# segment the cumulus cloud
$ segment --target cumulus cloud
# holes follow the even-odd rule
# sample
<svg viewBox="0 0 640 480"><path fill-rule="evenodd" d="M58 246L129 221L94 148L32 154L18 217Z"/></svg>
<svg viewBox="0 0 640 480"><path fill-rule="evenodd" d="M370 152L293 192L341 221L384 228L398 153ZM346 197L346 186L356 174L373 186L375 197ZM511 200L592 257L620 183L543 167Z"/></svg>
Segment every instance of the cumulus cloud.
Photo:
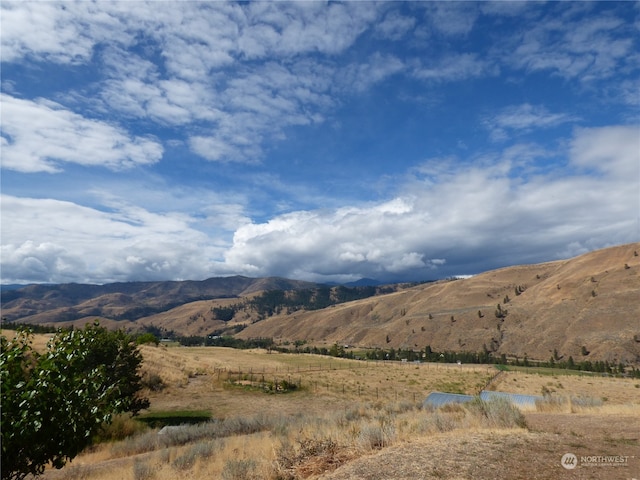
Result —
<svg viewBox="0 0 640 480"><path fill-rule="evenodd" d="M168 10L152 2L3 2L2 61L16 71L57 66L75 82L51 98L26 98L26 91L45 91L42 86L21 87L19 80L3 79L2 167L16 172L60 172L69 164L119 170L158 163L165 151L157 139L139 132L162 132L173 157L160 165L164 173L173 172L171 162L184 152L188 169L201 159L224 163L205 167L241 176L256 205L267 197L265 190L282 192L277 216L261 205L252 212L257 221L250 222L247 206L252 200L213 198L196 189L191 194L207 197L208 205L191 205L159 187L154 201L143 200L138 188L128 195L123 190L97 204L74 195L73 202L36 197L56 196L50 191L3 197L3 280L45 281L198 278L221 273L274 274L319 280L351 280L363 275L382 279L439 277L474 272L509 262L547 260L549 251L559 256L634 239L638 207L637 187L638 131L636 125L576 129L573 138L556 140L562 151L533 142L497 146L503 151L485 151L468 158L438 158L409 169L390 197L366 204L347 205L338 198L327 199L325 210L302 210L301 205L319 205L325 199L255 167L271 146L295 134L298 127L318 125L334 116L353 94L364 95L394 76L402 78L393 94L410 98L435 96L455 82L485 78L507 71L511 81L519 81L523 72L554 75L599 91L595 82L619 72L621 81L601 90L629 106L637 105L637 26L617 15L615 4L600 15L578 16L580 9L597 8L589 4L552 4L542 8L519 2L471 3L447 2L405 5L362 2L177 2ZM541 104L516 104L480 119L496 140L580 121L576 115L552 110ZM477 25L504 28L505 17L523 14L535 19L495 43L471 43ZM393 44L415 33L405 50ZM550 158L567 160L550 172ZM403 166L415 162L416 150L403 159ZM428 27L428 43L417 31ZM611 122L637 122L637 116ZM183 146L202 158L193 159Z"/></svg>
<svg viewBox="0 0 640 480"><path fill-rule="evenodd" d="M597 171L602 172L609 176L627 180L640 179L640 129L636 126L612 126L600 128L587 128L579 129L571 144L571 156L573 164L588 171Z"/></svg>
<svg viewBox="0 0 640 480"><path fill-rule="evenodd" d="M564 258L570 252L638 240L636 229L638 205L637 182L628 182L624 178L638 178L638 127L623 127L577 130L571 143L570 164L579 170L568 176L541 174L522 178L514 174L518 159L509 153L495 155L491 165L450 164L450 168L443 168L440 159L435 162L435 170L425 164L421 174L404 185L405 194L383 203L325 211L294 212L276 217L265 223L244 225L235 232L233 244L225 255L225 261L232 269L258 275L269 273L317 280L360 276L386 279L401 278L438 278L465 273L474 273L506 264L549 260L547 252L556 252L557 258Z"/></svg>
<svg viewBox="0 0 640 480"><path fill-rule="evenodd" d="M85 102L97 110L119 112L131 118L151 120L161 125L189 127L187 142L197 154L208 160L254 162L261 158L265 140L283 140L285 128L322 121L327 107L333 103L327 93L333 83L336 66L302 58L308 54L337 55L352 45L358 37L375 23L384 7L380 4L300 2L252 3L246 4L183 2L172 5L171 9L159 9L151 2L81 3L53 2L38 6L10 1L3 4L3 62L18 62L30 58L63 64L90 64L97 54L102 62L103 79L93 84L90 90L74 92L76 102L85 96ZM52 164L41 159L28 162L33 168L55 170ZM265 59L276 60L266 64L258 62ZM379 64L374 71L382 72Z"/></svg>
<svg viewBox="0 0 640 480"><path fill-rule="evenodd" d="M549 152L527 146L486 154L472 162L433 160L409 171L395 198L380 202L322 210L293 211L260 223L250 222L240 204L224 204L212 197L196 214L178 210L179 202L164 201L174 209L159 214L118 198L103 197L101 210L59 200L2 196L3 248L0 256L4 282L37 281L41 282L147 280L174 278L202 278L224 274L276 275L320 281L347 281L366 276L385 280L438 278L478 272L508 264L549 260L549 251L558 258L609 245L637 240L638 183L628 179L639 179L638 126L614 126L577 130L567 145L568 167L563 176L543 169L521 176L521 163L544 162ZM221 242L219 232L209 231L213 227L236 231L229 243Z"/></svg>
<svg viewBox="0 0 640 480"><path fill-rule="evenodd" d="M83 2L49 2L41 3L19 2L3 2L1 6L2 16L2 30L1 43L3 62L16 62L25 57L65 64L76 64L89 62L96 44L107 39L116 39L120 42L128 42L131 38L119 21L97 5Z"/></svg>
<svg viewBox="0 0 640 480"><path fill-rule="evenodd" d="M193 219L182 213L157 214L125 203L112 205L108 212L68 202L50 199L27 198L2 195L1 200L3 216L3 242L1 256L3 282L105 282L135 280L151 280L203 278L211 275L215 259L221 255L220 245L216 245L202 232L192 227Z"/></svg>
<svg viewBox="0 0 640 480"><path fill-rule="evenodd" d="M85 165L102 166L112 169L120 169L157 162L162 157L163 147L156 141L149 138L131 136L121 128L100 121L89 119L66 109L59 104L43 99L33 101L16 98L6 94L0 94L3 115L2 142L2 164L4 168L25 172L56 172L62 170L61 163L67 162Z"/></svg>

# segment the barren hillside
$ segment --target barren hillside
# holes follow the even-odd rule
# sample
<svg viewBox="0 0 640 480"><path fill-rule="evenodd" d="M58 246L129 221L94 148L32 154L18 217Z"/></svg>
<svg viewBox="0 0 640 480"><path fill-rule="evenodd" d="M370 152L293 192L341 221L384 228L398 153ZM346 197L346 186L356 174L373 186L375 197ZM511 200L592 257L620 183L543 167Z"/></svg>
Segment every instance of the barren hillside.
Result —
<svg viewBox="0 0 640 480"><path fill-rule="evenodd" d="M640 244L636 243L596 251L568 260L532 265L510 267L484 273L470 278L423 285L386 295L339 305L324 310L275 316L249 326L237 336L244 338L271 337L281 340L306 340L313 343L344 344L363 347L402 348L424 348L427 344L437 351L480 351L485 348L497 354L548 360L556 350L560 359L572 356L575 361L592 360L620 361L637 363L640 358Z"/></svg>
<svg viewBox="0 0 640 480"><path fill-rule="evenodd" d="M101 285L70 284L50 285L32 285L19 289L2 292L2 317L7 320L31 324L81 325L96 318L111 325L116 320L121 327L129 328L150 324L165 327L167 322L185 335L208 333L218 325L213 318L211 311L216 306L227 304L229 300L249 296L260 291L270 289L298 289L315 287L314 283L274 277L256 278L235 276L212 278L200 281L132 282ZM200 323L195 325L197 319Z"/></svg>
<svg viewBox="0 0 640 480"><path fill-rule="evenodd" d="M498 269L466 279L443 281L410 287L396 286L387 290L394 292L311 311L299 310L266 318L251 309L238 309L231 322L218 319L213 310L240 303L262 291L280 289L288 290L314 288L316 284L276 278L227 277L195 282L162 282L97 285L37 285L2 293L2 316L8 320L35 324L82 325L97 318L111 328L139 329L153 326L175 331L179 335L204 335L223 329L246 328L236 336L242 338L271 337L278 341L303 340L316 345L348 344L357 347L423 349L429 344L434 351L489 351L498 356L502 354L546 361L555 353L558 360L573 358L575 362L600 360L639 363L640 357L640 242L596 251L568 260Z"/></svg>

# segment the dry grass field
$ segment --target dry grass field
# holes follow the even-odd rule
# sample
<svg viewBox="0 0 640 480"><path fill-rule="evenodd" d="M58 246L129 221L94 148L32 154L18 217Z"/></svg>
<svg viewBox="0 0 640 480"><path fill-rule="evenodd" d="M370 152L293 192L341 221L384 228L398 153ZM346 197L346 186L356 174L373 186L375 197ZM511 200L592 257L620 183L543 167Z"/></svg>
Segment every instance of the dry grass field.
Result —
<svg viewBox="0 0 640 480"><path fill-rule="evenodd" d="M145 378L160 380L165 388L147 392L152 403L147 415L194 411L211 413L212 420L202 424L174 428L160 435L157 428L132 428L133 420L117 419L117 429L136 431L126 439L96 445L62 470L47 470L44 479L128 480L209 479L368 479L372 480L520 478L525 479L625 479L640 478L640 380L572 375L541 375L531 372L502 372L491 386L496 390L540 395L542 391L550 392L553 398L533 411L522 412L505 404L472 404L423 409L420 402L433 390L475 394L498 372L493 366L365 362L317 356L212 348L163 347L143 346ZM580 461L606 455L616 455L627 459L617 467ZM563 468L559 460L566 452L576 454L579 464L573 471ZM265 386L284 382L297 387L291 392L266 393Z"/></svg>

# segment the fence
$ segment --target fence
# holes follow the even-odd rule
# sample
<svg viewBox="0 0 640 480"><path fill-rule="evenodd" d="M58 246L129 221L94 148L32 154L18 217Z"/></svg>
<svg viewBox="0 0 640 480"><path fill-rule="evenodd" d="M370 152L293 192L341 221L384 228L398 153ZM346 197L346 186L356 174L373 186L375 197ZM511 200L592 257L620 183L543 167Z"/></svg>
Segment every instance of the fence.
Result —
<svg viewBox="0 0 640 480"><path fill-rule="evenodd" d="M421 402L428 392L415 381L415 387L407 386L403 390L404 385L391 381L383 382L383 385L374 387L368 385L346 380L322 378L322 373L373 370L386 366L395 368L389 374L399 372L398 367L404 368L423 369L429 371L478 371L487 372L486 368L475 365L443 364L439 363L419 363L387 361L380 360L359 363L334 361L336 362L275 367L249 368L244 369L240 367L234 368L223 367L214 368L213 378L225 388L244 388L248 390L262 391L274 394L282 394L294 391L307 391L313 393L325 393L371 400L404 401ZM422 384L426 383L427 379L422 378Z"/></svg>

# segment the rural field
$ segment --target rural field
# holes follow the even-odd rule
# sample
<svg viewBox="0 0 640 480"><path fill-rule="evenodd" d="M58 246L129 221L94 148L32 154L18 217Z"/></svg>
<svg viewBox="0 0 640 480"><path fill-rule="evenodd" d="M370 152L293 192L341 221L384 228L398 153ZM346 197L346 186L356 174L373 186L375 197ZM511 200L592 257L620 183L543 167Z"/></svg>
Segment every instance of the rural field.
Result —
<svg viewBox="0 0 640 480"><path fill-rule="evenodd" d="M48 480L69 479L123 480L214 479L441 479L511 478L532 479L628 479L640 477L640 380L572 374L557 370L498 371L494 366L388 362L365 362L312 355L273 353L262 350L239 350L211 347L175 347L142 345L144 376L152 406L136 420L118 417L104 434L105 438L61 470L48 470L43 477ZM490 382L489 389L514 393L547 394L546 400L523 412L505 402L473 403L423 409L422 402L431 391L476 394ZM576 469L562 467L561 458L568 453L576 455Z"/></svg>

